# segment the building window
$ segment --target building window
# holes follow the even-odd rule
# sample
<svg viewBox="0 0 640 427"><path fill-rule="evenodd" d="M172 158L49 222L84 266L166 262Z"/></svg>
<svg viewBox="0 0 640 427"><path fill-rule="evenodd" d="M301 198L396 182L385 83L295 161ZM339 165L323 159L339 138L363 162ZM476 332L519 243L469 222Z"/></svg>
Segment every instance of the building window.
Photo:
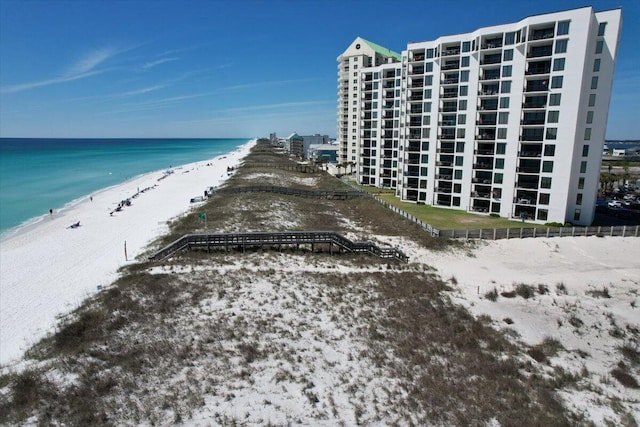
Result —
<svg viewBox="0 0 640 427"><path fill-rule="evenodd" d="M468 41L462 43L462 52L469 52L471 49L471 43Z"/></svg>
<svg viewBox="0 0 640 427"><path fill-rule="evenodd" d="M503 154L503 156L506 152L506 143L497 143L496 146L496 154Z"/></svg>
<svg viewBox="0 0 640 427"><path fill-rule="evenodd" d="M563 84L563 76L553 76L551 82L551 88L562 88Z"/></svg>
<svg viewBox="0 0 640 427"><path fill-rule="evenodd" d="M502 77L511 77L512 75L512 66L510 65L504 65L502 71Z"/></svg>
<svg viewBox="0 0 640 427"><path fill-rule="evenodd" d="M459 95L462 96L468 96L468 86L460 86Z"/></svg>
<svg viewBox="0 0 640 427"><path fill-rule="evenodd" d="M585 178L584 177L580 177L578 181L578 189L584 189Z"/></svg>
<svg viewBox="0 0 640 427"><path fill-rule="evenodd" d="M358 73L356 72L354 72L353 75L354 77L358 77Z"/></svg>
<svg viewBox="0 0 640 427"><path fill-rule="evenodd" d="M430 138L430 128L424 128L426 129L422 129L422 138ZM394 131L394 136L395 134L398 131Z"/></svg>
<svg viewBox="0 0 640 427"><path fill-rule="evenodd" d="M428 154L422 154L421 157L421 163L428 163Z"/></svg>
<svg viewBox="0 0 640 427"><path fill-rule="evenodd" d="M358 105L358 101L356 100L354 100L353 103L353 105Z"/></svg>
<svg viewBox="0 0 640 427"><path fill-rule="evenodd" d="M464 157L462 156L455 156L455 166L463 166L463 161Z"/></svg>
<svg viewBox="0 0 640 427"><path fill-rule="evenodd" d="M558 54L562 53L566 53L567 49L567 45L568 41L565 39L561 40L557 40L556 42L555 49L555 53Z"/></svg>
<svg viewBox="0 0 640 427"><path fill-rule="evenodd" d="M456 144L456 152L459 153L460 153L464 152L464 148L465 144L464 141L457 141Z"/></svg>
<svg viewBox="0 0 640 427"><path fill-rule="evenodd" d="M596 94L590 94L589 97L588 106L590 107L594 107L596 102Z"/></svg>
<svg viewBox="0 0 640 427"><path fill-rule="evenodd" d="M583 145L582 153L582 157L588 157L589 153L589 145Z"/></svg>
<svg viewBox="0 0 640 427"><path fill-rule="evenodd" d="M509 113L507 112L500 112L498 115L498 123L501 124L506 124L508 123L508 119Z"/></svg>
<svg viewBox="0 0 640 427"><path fill-rule="evenodd" d="M502 158L496 158L495 161L495 169L504 169L504 159Z"/></svg>
<svg viewBox="0 0 640 427"><path fill-rule="evenodd" d="M502 184L503 182L503 173L495 173L494 176L494 183L497 184Z"/></svg>
<svg viewBox="0 0 640 427"><path fill-rule="evenodd" d="M546 139L549 140L556 140L557 138L557 128L547 128L546 131Z"/></svg>
<svg viewBox="0 0 640 427"><path fill-rule="evenodd" d="M596 42L596 46L595 53L597 54L601 54L603 50L603 44L604 44L602 40Z"/></svg>
<svg viewBox="0 0 640 427"><path fill-rule="evenodd" d="M543 172L552 173L553 171L553 161L543 161L542 170Z"/></svg>
<svg viewBox="0 0 640 427"><path fill-rule="evenodd" d="M586 128L585 131L584 140L590 140L591 138L591 128Z"/></svg>
<svg viewBox="0 0 640 427"><path fill-rule="evenodd" d="M544 146L544 156L549 157L553 157L555 154L555 145L553 144L549 144Z"/></svg>
<svg viewBox="0 0 640 427"><path fill-rule="evenodd" d="M423 117L423 125L427 126L430 125L430 116L428 115Z"/></svg>
<svg viewBox="0 0 640 427"><path fill-rule="evenodd" d="M579 209L575 209L574 214L574 221L579 221L580 219L581 214L581 210Z"/></svg>
<svg viewBox="0 0 640 427"><path fill-rule="evenodd" d="M467 70L460 72L460 82L468 82L469 80L469 71Z"/></svg>
<svg viewBox="0 0 640 427"><path fill-rule="evenodd" d="M541 177L540 186L540 187L545 189L549 189L551 188L552 178L550 177Z"/></svg>
<svg viewBox="0 0 640 427"><path fill-rule="evenodd" d="M559 111L549 111L547 117L547 123L558 123L559 119Z"/></svg>
<svg viewBox="0 0 640 427"><path fill-rule="evenodd" d="M459 114L457 120L459 125L463 125L466 124L466 115L464 114Z"/></svg>
<svg viewBox="0 0 640 427"><path fill-rule="evenodd" d="M425 72L428 73L433 71L433 62L426 62L425 65Z"/></svg>
<svg viewBox="0 0 640 427"><path fill-rule="evenodd" d="M598 36L604 36L607 24L607 22L603 22L599 24L598 31Z"/></svg>
<svg viewBox="0 0 640 427"><path fill-rule="evenodd" d="M504 44L507 45L513 45L515 42L515 32L509 32L505 34L505 40Z"/></svg>
<svg viewBox="0 0 640 427"><path fill-rule="evenodd" d="M550 200L550 194L546 193L540 193L539 197L539 201L538 203L542 205L548 205Z"/></svg>
<svg viewBox="0 0 640 427"><path fill-rule="evenodd" d="M434 56L434 49L432 48L428 48L426 51L426 57L429 58L433 58Z"/></svg>
<svg viewBox="0 0 640 427"><path fill-rule="evenodd" d="M424 90L424 98L426 99L430 99L432 96L432 91L431 89L428 89Z"/></svg>
<svg viewBox="0 0 640 427"><path fill-rule="evenodd" d="M352 126L357 126L357 122L352 122Z"/></svg>
<svg viewBox="0 0 640 427"><path fill-rule="evenodd" d="M537 215L538 220L545 221L547 220L548 216L548 211L544 209L539 209Z"/></svg>
<svg viewBox="0 0 640 427"><path fill-rule="evenodd" d="M462 174L463 176L462 170L454 170L454 179L462 179Z"/></svg>
<svg viewBox="0 0 640 427"><path fill-rule="evenodd" d="M453 192L456 193L461 193L461 184L454 184L453 188Z"/></svg>
<svg viewBox="0 0 640 427"><path fill-rule="evenodd" d="M565 35L569 34L569 31L570 21L560 21L559 23L558 21L557 31L557 35Z"/></svg>
<svg viewBox="0 0 640 427"><path fill-rule="evenodd" d="M510 93L511 89L511 81L503 81L501 85L501 93Z"/></svg>
<svg viewBox="0 0 640 427"><path fill-rule="evenodd" d="M507 97L504 97L500 98L500 108L509 108L509 98Z"/></svg>
<svg viewBox="0 0 640 427"><path fill-rule="evenodd" d="M424 77L424 85L427 86L431 86L432 84L433 76L429 75Z"/></svg>
<svg viewBox="0 0 640 427"><path fill-rule="evenodd" d="M597 89L598 85L598 76L593 76L591 80L591 89Z"/></svg>
<svg viewBox="0 0 640 427"><path fill-rule="evenodd" d="M594 60L593 72L598 72L600 71L601 59L598 58Z"/></svg>
<svg viewBox="0 0 640 427"><path fill-rule="evenodd" d="M457 138L463 139L464 137L465 139L466 132L464 128L460 128L462 129L457 129Z"/></svg>
<svg viewBox="0 0 640 427"><path fill-rule="evenodd" d="M497 139L507 139L507 128L498 128L497 133Z"/></svg>
<svg viewBox="0 0 640 427"><path fill-rule="evenodd" d="M553 71L563 71L565 67L565 58L555 58L553 64Z"/></svg>
<svg viewBox="0 0 640 427"><path fill-rule="evenodd" d="M561 94L557 93L555 94L550 94L549 99L549 106L556 106L560 105L561 98Z"/></svg>
<svg viewBox="0 0 640 427"><path fill-rule="evenodd" d="M463 56L461 59L461 67L469 67L470 61L469 56Z"/></svg>
<svg viewBox="0 0 640 427"><path fill-rule="evenodd" d="M586 123L588 124L592 124L593 122L593 118L594 112L592 111L588 111L587 114Z"/></svg>
<svg viewBox="0 0 640 427"><path fill-rule="evenodd" d="M460 100L459 103L459 110L463 111L467 109L467 100Z"/></svg>
<svg viewBox="0 0 640 427"><path fill-rule="evenodd" d="M505 61L509 61L513 60L513 49L505 49L503 53L503 60Z"/></svg>
<svg viewBox="0 0 640 427"><path fill-rule="evenodd" d="M428 151L429 149L429 142L422 142L421 145L421 150L424 151ZM395 155L394 156L395 158Z"/></svg>
<svg viewBox="0 0 640 427"><path fill-rule="evenodd" d="M580 173L586 173L587 167L587 161L581 161L580 168Z"/></svg>

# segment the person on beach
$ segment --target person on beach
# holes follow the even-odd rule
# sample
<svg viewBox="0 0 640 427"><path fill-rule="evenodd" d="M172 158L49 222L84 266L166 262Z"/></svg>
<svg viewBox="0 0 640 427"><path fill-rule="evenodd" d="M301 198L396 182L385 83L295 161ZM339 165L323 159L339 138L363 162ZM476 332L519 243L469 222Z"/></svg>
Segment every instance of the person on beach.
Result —
<svg viewBox="0 0 640 427"><path fill-rule="evenodd" d="M53 209L49 209L50 216L54 215L53 214Z"/></svg>

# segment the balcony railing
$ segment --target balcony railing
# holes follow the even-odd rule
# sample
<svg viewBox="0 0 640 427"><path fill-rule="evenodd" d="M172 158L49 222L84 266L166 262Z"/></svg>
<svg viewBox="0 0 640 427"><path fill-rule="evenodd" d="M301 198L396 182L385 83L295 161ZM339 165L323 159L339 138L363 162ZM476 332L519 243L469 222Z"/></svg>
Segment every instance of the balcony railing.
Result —
<svg viewBox="0 0 640 427"><path fill-rule="evenodd" d="M457 90L456 92L444 93L442 96L442 98L446 98L448 99L453 98L457 98L458 96Z"/></svg>
<svg viewBox="0 0 640 427"><path fill-rule="evenodd" d="M459 78L447 78L449 79L444 79L442 82L442 84L446 85L453 84L458 84L459 82Z"/></svg>
<svg viewBox="0 0 640 427"><path fill-rule="evenodd" d="M444 140L451 140L455 139L455 134L443 134L441 135L440 135L439 139Z"/></svg>
<svg viewBox="0 0 640 427"><path fill-rule="evenodd" d="M546 103L525 103L527 102L523 103L523 108L537 109L544 108L546 107Z"/></svg>
<svg viewBox="0 0 640 427"><path fill-rule="evenodd" d="M497 121L495 120L480 120L476 123L480 126L495 126L497 123Z"/></svg>
<svg viewBox="0 0 640 427"><path fill-rule="evenodd" d="M529 39L530 41L547 39L552 38L554 37L554 33L552 28L551 30L539 32L538 31L534 31L531 35Z"/></svg>
<svg viewBox="0 0 640 427"><path fill-rule="evenodd" d="M502 41L500 40L494 40L492 41L488 41L485 43L481 45L481 49L493 49L502 47Z"/></svg>
<svg viewBox="0 0 640 427"><path fill-rule="evenodd" d="M550 67L543 67L539 68L531 68L524 73L527 75L532 75L549 74L550 72Z"/></svg>
<svg viewBox="0 0 640 427"><path fill-rule="evenodd" d="M453 63L449 64L445 64L442 68L442 70L450 70L459 69L460 67L459 63Z"/></svg>
<svg viewBox="0 0 640 427"><path fill-rule="evenodd" d="M516 170L516 172L521 173L534 174L538 174L539 172L539 167L517 167Z"/></svg>
<svg viewBox="0 0 640 427"><path fill-rule="evenodd" d="M447 49L442 51L442 55L443 57L448 56L458 55L460 54L460 50L459 48L457 49Z"/></svg>
<svg viewBox="0 0 640 427"><path fill-rule="evenodd" d="M476 163L472 165L474 169L492 169L493 167L491 163Z"/></svg>
<svg viewBox="0 0 640 427"><path fill-rule="evenodd" d="M456 121L454 120L444 120L446 121L442 121L438 122L439 126L454 126L456 125Z"/></svg>
<svg viewBox="0 0 640 427"><path fill-rule="evenodd" d="M521 157L541 157L542 152L540 151L522 151L517 154Z"/></svg>

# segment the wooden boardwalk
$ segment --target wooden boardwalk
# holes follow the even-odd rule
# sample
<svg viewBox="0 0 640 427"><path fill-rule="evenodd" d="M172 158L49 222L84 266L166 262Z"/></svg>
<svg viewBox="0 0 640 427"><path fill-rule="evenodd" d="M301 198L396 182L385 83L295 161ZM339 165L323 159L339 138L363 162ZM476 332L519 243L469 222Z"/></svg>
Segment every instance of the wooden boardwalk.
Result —
<svg viewBox="0 0 640 427"><path fill-rule="evenodd" d="M304 173L312 173L323 172L324 170L320 167L314 164L310 164L288 163L274 163L258 162L254 163L250 162L245 162L242 167L251 168L272 168L288 170Z"/></svg>
<svg viewBox="0 0 640 427"><path fill-rule="evenodd" d="M150 257L151 260L165 260L180 250L201 249L209 250L217 248L223 248L227 251L231 248L240 248L244 251L249 248L268 246L280 248L285 245L290 246L310 245L312 252L316 244L328 244L332 254L334 245L339 253L343 251L374 255L382 259L395 259L406 263L410 258L397 248L387 247L381 247L372 242L355 242L337 233L330 231L285 231L281 232L224 233L206 234L188 234L159 250Z"/></svg>
<svg viewBox="0 0 640 427"><path fill-rule="evenodd" d="M308 190L296 188L279 186L271 186L263 185L261 186L245 186L239 187L221 188L214 191L213 194L231 194L257 192L266 192L305 197L346 200L347 199L362 197L367 195L366 193L361 191L331 190Z"/></svg>

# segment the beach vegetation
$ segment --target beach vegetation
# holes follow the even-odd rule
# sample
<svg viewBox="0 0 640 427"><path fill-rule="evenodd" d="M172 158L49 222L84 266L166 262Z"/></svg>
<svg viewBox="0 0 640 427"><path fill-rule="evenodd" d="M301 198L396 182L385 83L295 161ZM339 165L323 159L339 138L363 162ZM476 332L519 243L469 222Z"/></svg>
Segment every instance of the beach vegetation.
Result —
<svg viewBox="0 0 640 427"><path fill-rule="evenodd" d="M493 289L484 294L484 297L489 300L494 302L497 301L499 294L496 288L494 287Z"/></svg>
<svg viewBox="0 0 640 427"><path fill-rule="evenodd" d="M604 286L603 285L602 289L595 289L586 291L586 294L591 296L595 298L611 298L608 287Z"/></svg>

